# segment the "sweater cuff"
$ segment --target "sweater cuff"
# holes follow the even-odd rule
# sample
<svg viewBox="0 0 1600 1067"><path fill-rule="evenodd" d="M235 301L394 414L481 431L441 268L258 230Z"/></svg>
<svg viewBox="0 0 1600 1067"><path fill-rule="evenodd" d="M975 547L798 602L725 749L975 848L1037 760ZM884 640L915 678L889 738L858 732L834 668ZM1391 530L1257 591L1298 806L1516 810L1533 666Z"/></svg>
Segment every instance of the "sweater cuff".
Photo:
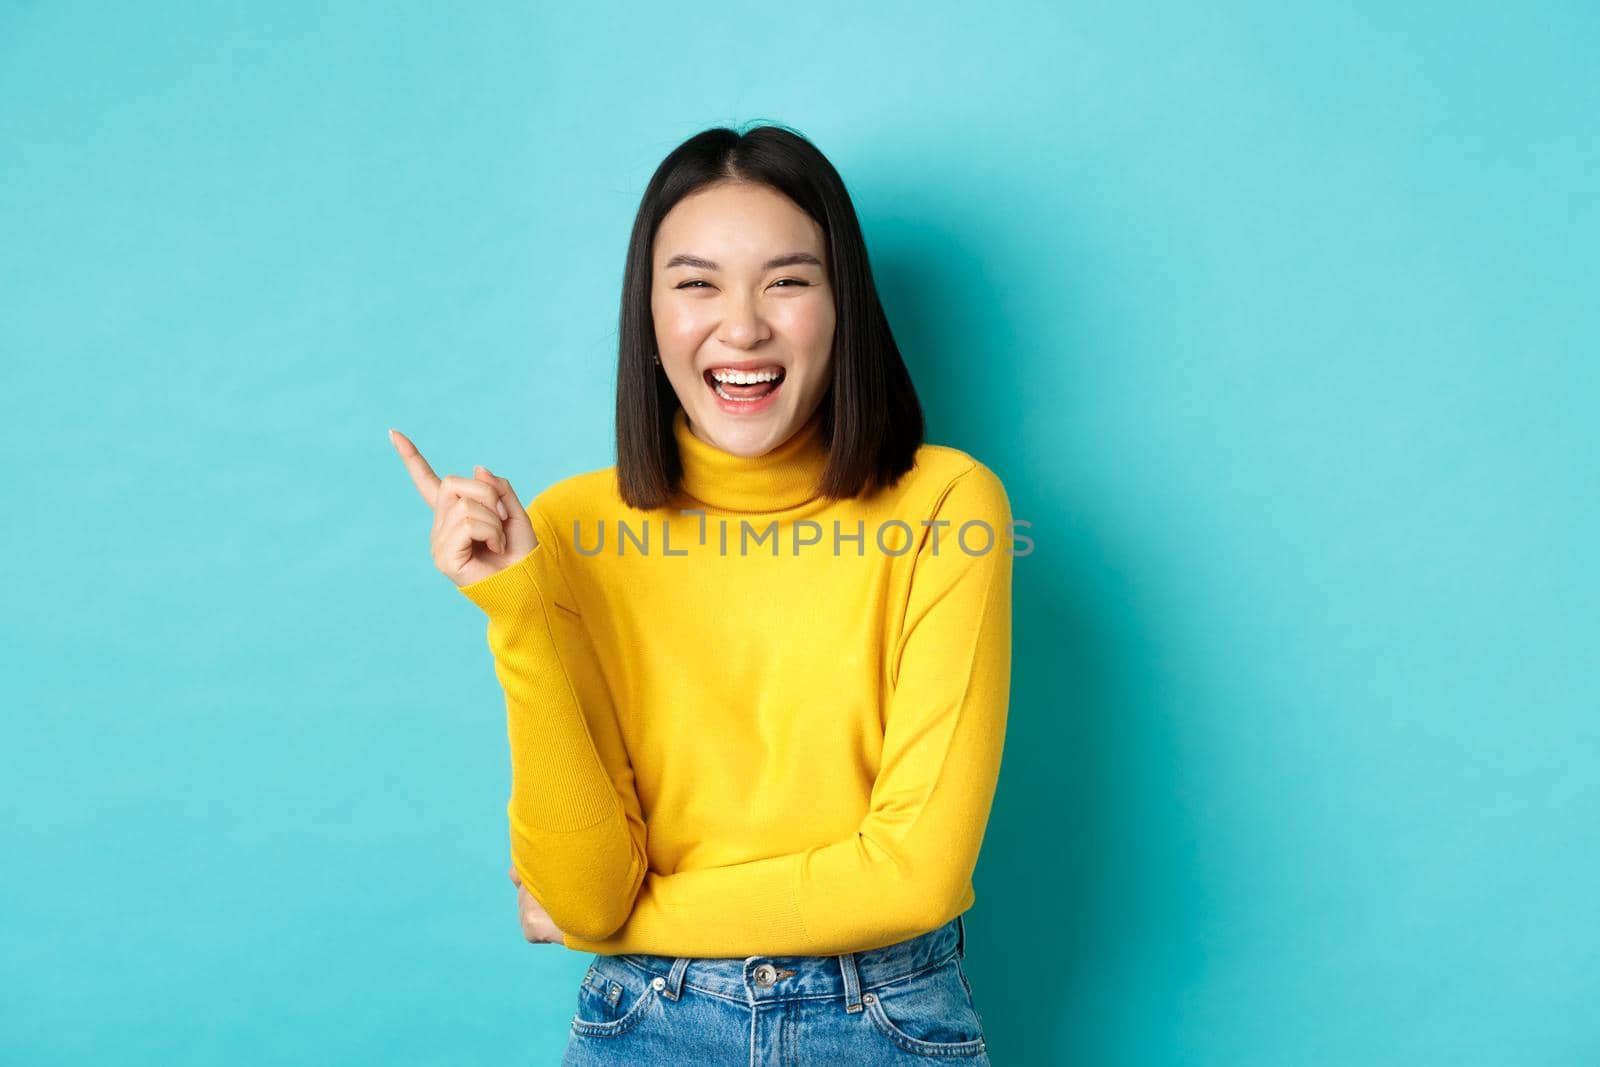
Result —
<svg viewBox="0 0 1600 1067"><path fill-rule="evenodd" d="M536 609L546 597L559 602L563 600L564 584L554 570L553 553L542 539L534 549L517 562L475 582L458 587L459 592L474 603L492 619L523 614Z"/></svg>

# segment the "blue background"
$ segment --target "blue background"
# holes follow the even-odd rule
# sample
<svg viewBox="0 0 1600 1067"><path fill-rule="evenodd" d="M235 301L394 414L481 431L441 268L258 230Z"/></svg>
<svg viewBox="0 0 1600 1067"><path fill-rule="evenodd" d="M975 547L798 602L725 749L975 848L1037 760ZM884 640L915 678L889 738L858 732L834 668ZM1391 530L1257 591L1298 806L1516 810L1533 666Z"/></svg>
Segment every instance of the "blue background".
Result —
<svg viewBox="0 0 1600 1067"><path fill-rule="evenodd" d="M845 176L935 440L970 450L1001 474L1037 548L1018 561L1015 690L1004 771L968 917L970 971L996 1063L1126 1065L1571 1064L1600 1061L1600 620L1600 445L1595 284L1599 16L1589 4L951 4L811 5L51 4L0 4L0 430L5 446L6 712L0 737L0 1060L15 1064L550 1063L560 1056L585 956L521 940L507 868L505 712L478 614L431 565L428 514L386 438L390 425L409 433L442 474L490 465L527 498L557 478L609 464L622 251L643 184L666 151L702 127L774 119L811 136Z"/></svg>

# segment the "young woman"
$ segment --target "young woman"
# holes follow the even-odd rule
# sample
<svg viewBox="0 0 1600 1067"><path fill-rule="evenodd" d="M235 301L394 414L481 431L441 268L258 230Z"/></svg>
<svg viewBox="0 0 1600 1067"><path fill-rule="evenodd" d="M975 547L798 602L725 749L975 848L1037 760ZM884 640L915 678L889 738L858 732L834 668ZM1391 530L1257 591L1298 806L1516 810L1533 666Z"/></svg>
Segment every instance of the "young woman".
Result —
<svg viewBox="0 0 1600 1067"><path fill-rule="evenodd" d="M648 184L631 234L622 293L614 466L560 480L523 505L507 480L486 470L439 479L403 435L392 437L432 513L434 562L488 616L488 641L507 700L513 781L507 815L525 937L594 954L578 992L565 1064L906 1063L946 1057L987 1064L984 1035L962 964L974 871L1001 763L1011 660L1012 525L1008 499L997 475L963 450L924 442L921 408L878 299L855 211L837 171L811 143L781 126L699 133L668 154Z"/></svg>

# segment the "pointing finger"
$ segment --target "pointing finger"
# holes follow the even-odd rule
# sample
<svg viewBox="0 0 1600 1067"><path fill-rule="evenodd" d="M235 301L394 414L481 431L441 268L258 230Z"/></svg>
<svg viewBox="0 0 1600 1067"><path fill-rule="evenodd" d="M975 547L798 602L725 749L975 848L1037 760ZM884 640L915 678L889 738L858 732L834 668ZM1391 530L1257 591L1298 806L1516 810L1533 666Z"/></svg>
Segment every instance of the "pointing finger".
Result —
<svg viewBox="0 0 1600 1067"><path fill-rule="evenodd" d="M419 493L430 508L435 506L440 484L440 480L425 459L408 438L398 430L392 429L388 432L390 439L406 466Z"/></svg>

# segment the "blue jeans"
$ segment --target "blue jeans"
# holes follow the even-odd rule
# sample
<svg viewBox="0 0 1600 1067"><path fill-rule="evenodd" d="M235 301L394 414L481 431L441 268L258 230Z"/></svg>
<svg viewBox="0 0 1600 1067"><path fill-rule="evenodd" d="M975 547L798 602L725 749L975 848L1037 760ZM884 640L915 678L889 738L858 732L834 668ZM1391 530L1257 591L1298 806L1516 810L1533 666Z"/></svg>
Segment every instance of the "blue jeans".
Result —
<svg viewBox="0 0 1600 1067"><path fill-rule="evenodd" d="M920 1063L947 1058L985 1067L989 1064L982 1027L962 965L965 951L964 919L960 915L937 929L889 946L834 956L754 956L743 958L678 958L645 954L595 955L580 985L563 1067L618 1064L729 1067L851 1064L855 1067Z"/></svg>

